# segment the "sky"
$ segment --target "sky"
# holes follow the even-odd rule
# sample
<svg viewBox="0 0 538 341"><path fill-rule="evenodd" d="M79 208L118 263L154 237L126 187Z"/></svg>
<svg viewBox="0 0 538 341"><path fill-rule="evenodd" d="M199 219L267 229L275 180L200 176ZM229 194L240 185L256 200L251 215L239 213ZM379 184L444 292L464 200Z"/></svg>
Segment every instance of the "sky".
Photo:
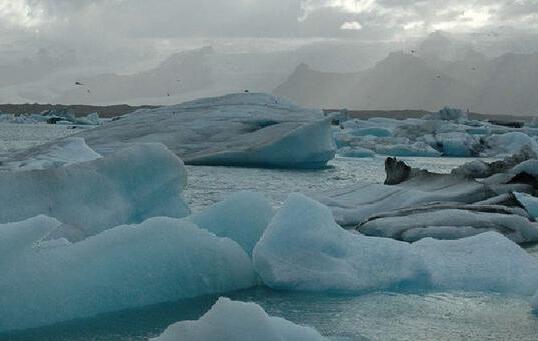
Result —
<svg viewBox="0 0 538 341"><path fill-rule="evenodd" d="M379 55L381 51L396 50L419 41L430 33L440 31L450 34L483 39L487 43L480 45L473 41L473 46L486 46L482 53L498 49L497 55L506 52L538 52L538 0L260 0L0 0L0 101L32 101L53 100L59 90L53 88L58 84L71 84L70 79L106 73L127 74L139 72L156 66L174 53L209 45L221 50L267 52L297 48L311 42L335 41L370 44L362 53L369 58L358 58L351 68L337 72L355 71L355 65ZM487 42L488 38L502 36L493 43ZM318 58L322 63L328 57L321 53ZM371 44L384 45L376 49Z"/></svg>
<svg viewBox="0 0 538 341"><path fill-rule="evenodd" d="M538 0L420 0L416 1L406 0L150 0L0 0L0 34L4 39L37 36L53 40L70 41L83 39L106 40L122 38L129 39L203 37L259 37L300 38L313 37L352 38L368 40L382 40L401 39L407 36L420 35L437 30L452 32L478 31L498 27L509 27L533 32L538 29Z"/></svg>

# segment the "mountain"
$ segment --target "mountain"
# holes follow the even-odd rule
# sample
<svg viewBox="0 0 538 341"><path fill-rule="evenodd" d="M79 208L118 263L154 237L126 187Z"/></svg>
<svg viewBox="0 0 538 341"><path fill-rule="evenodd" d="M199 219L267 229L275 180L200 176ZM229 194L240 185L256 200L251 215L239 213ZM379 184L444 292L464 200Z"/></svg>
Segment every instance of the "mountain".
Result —
<svg viewBox="0 0 538 341"><path fill-rule="evenodd" d="M92 102L97 103L118 102L133 98L154 97L166 97L202 89L212 84L211 70L205 61L213 52L212 48L207 47L199 49L174 54L155 68L130 75L104 74L80 80L73 82L71 89L63 93L56 101L62 103L85 103Z"/></svg>
<svg viewBox="0 0 538 341"><path fill-rule="evenodd" d="M125 103L134 105L147 104L173 104L196 98L214 96L232 92L240 92L247 89L252 92L270 92L285 80L298 64L304 62L318 70L329 72L357 72L371 67L398 44L381 42L361 42L346 40L330 41L323 40L308 42L272 42L267 46L250 41L236 42L213 42L216 46L186 50L171 54L165 59L157 63L152 59L145 60L140 50L133 50L133 56L120 48L110 59L112 65L93 64L97 61L86 58L69 68L57 68L43 53L28 63L19 58L14 61L4 55L0 56L0 71L4 70L0 84L0 101L33 102L49 102L69 104L104 104ZM52 50L51 56L57 56L63 50ZM177 43L177 49L184 49L183 45ZM148 52L149 57L155 55Z"/></svg>
<svg viewBox="0 0 538 341"><path fill-rule="evenodd" d="M356 109L400 109L419 108L427 110L434 110L445 104L445 100L463 106L471 99L474 92L470 86L430 67L425 61L417 57L398 52L393 53L370 69L365 71L349 74L325 73L313 70L304 65L298 66L294 73L282 84L273 91L275 95L284 97L305 106L330 108L339 107L345 107Z"/></svg>
<svg viewBox="0 0 538 341"><path fill-rule="evenodd" d="M436 110L447 105L487 114L532 115L538 113L538 97L535 92L538 87L538 54L505 54L491 60L467 45L452 43L441 35L435 34L422 43L418 48L405 52L394 52L371 68L357 73L329 73L316 71L304 64L299 65L286 81L276 87L273 93L305 106L329 108L370 109L413 109Z"/></svg>

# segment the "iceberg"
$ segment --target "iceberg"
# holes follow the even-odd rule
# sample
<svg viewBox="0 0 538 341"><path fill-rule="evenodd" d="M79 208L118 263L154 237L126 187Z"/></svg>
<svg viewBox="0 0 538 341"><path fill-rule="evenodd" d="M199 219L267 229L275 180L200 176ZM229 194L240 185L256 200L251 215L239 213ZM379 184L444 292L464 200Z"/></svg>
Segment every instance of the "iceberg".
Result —
<svg viewBox="0 0 538 341"><path fill-rule="evenodd" d="M0 319L0 331L31 328L68 320L92 316L98 314L210 294L221 293L252 287L258 282L249 257L238 244L227 238L220 238L194 225L186 219L152 218L138 225L128 225L116 227L76 243L70 243L65 240L49 240L50 235L61 224L52 218L36 217L23 222L0 225Z"/></svg>
<svg viewBox="0 0 538 341"><path fill-rule="evenodd" d="M423 119L428 120L433 120L454 121L459 123L463 123L469 120L468 113L458 109L447 107L445 107L438 112L432 113L424 116Z"/></svg>
<svg viewBox="0 0 538 341"><path fill-rule="evenodd" d="M57 237L64 237L72 241L76 241L118 225L139 223L153 216L183 217L191 213L182 197L182 191L186 185L186 171L182 161L160 144L132 145L96 160L59 166L57 154L54 158L34 155L24 158L31 161L20 163L31 168L47 163L56 167L39 170L0 172L0 223L20 221L42 214L55 218L64 224L62 232L58 232ZM75 151L82 145L80 140L67 140L74 141Z"/></svg>
<svg viewBox="0 0 538 341"><path fill-rule="evenodd" d="M360 147L345 147L338 150L338 155L344 157L362 158L373 157L375 156L375 152L372 151L372 150Z"/></svg>
<svg viewBox="0 0 538 341"><path fill-rule="evenodd" d="M427 237L433 237L439 239L457 239L474 235L488 231L497 231L516 243L533 242L538 240L538 224L532 221L525 210L498 205L487 205L435 204L399 210L372 216L365 222L357 226L357 230L365 235L391 238L411 242Z"/></svg>
<svg viewBox="0 0 538 341"><path fill-rule="evenodd" d="M385 118L372 118L367 120L353 119L341 123L340 129L334 132L336 143L339 148L350 146L355 148L359 147L373 150L378 154L396 156L439 156L464 157L483 156L492 157L516 153L523 147L528 145L537 151L538 145L536 138L538 130L534 128L524 128L513 122L469 120L467 113L457 109L443 108L438 112L429 114L420 119L410 119L400 120Z"/></svg>
<svg viewBox="0 0 538 341"><path fill-rule="evenodd" d="M442 152L444 156L457 157L465 157L478 156L481 147L478 140L473 136L463 132L450 132L446 133L440 133L435 135L436 144L441 147Z"/></svg>
<svg viewBox="0 0 538 341"><path fill-rule="evenodd" d="M405 163L394 158L388 158L385 163L387 177L385 184L391 186L368 185L359 192L352 188L340 190L343 195L329 197L321 197L331 207L338 222L344 226L350 226L349 222L358 222L356 229L365 235L391 238L411 242L427 237L433 237L439 239L456 239L474 235L488 231L497 231L517 243L538 241L538 225L535 220L532 201L534 197L511 193L516 190L533 193L536 180L526 173L515 173L512 167L515 162L526 159L527 153L524 148L520 153L505 159L488 164L477 160L456 169L450 174L437 174L409 167ZM479 181L473 179L473 176L488 177ZM528 165L533 160L522 162Z"/></svg>
<svg viewBox="0 0 538 341"><path fill-rule="evenodd" d="M502 160L499 160L488 163L481 160L474 160L452 170L451 174L469 178L487 178L500 173L510 173L516 175L518 175L524 172L535 177L538 172L538 165L535 159L538 158L537 150L533 149L530 145L524 145L518 152L506 157Z"/></svg>
<svg viewBox="0 0 538 341"><path fill-rule="evenodd" d="M377 154L405 157L409 157L413 156L420 157L438 157L442 154L425 143L420 142L416 142L412 144L409 144L380 145L376 149Z"/></svg>
<svg viewBox="0 0 538 341"><path fill-rule="evenodd" d="M18 115L0 112L0 123L21 124L60 124L67 125L90 126L100 125L101 121L98 113L92 113L82 117L77 117L73 111L67 108L63 109L55 110L46 110L40 113L22 114Z"/></svg>
<svg viewBox="0 0 538 341"><path fill-rule="evenodd" d="M430 273L432 286L436 290L458 290L509 293L527 296L533 295L538 285L538 261L515 243L495 232L488 232L471 237L453 241L431 239L427 238L413 244L414 249L422 256L426 263Z"/></svg>
<svg viewBox="0 0 538 341"><path fill-rule="evenodd" d="M532 159L523 162L517 165L510 170L510 173L515 174L520 174L525 173L533 177L538 178L538 160L534 159Z"/></svg>
<svg viewBox="0 0 538 341"><path fill-rule="evenodd" d="M253 341L329 341L311 327L297 325L282 318L270 316L258 305L254 303L246 303L234 301L221 297L209 311L197 321L184 321L171 325L158 337L150 340L157 341Z"/></svg>
<svg viewBox="0 0 538 341"><path fill-rule="evenodd" d="M323 291L345 293L357 293L374 290L411 288L423 286L427 279L427 271L423 261L413 250L409 244L390 239L366 237L346 231L336 224L329 209L321 204L300 194L291 194L275 216L254 250L253 259L255 269L262 279L263 283L271 288L280 289L310 291Z"/></svg>
<svg viewBox="0 0 538 341"><path fill-rule="evenodd" d="M335 146L331 126L332 117L325 117L321 110L304 109L269 95L252 93L242 93L213 98L207 98L167 107L139 110L120 119L90 130L84 131L75 136L85 138L87 144L97 152L104 155L126 144L145 142L157 142L166 145L170 150L183 159L186 164L271 167L288 168L317 168L322 167L335 156Z"/></svg>
<svg viewBox="0 0 538 341"><path fill-rule="evenodd" d="M409 168L407 172L403 168L396 176L390 169L387 174L388 185L376 184L357 184L343 188L339 188L324 192L310 194L313 198L330 207L338 224L345 227L354 227L364 222L371 216L383 212L413 207L433 202L472 203L490 198L496 194L488 186L477 181L465 177L440 174L433 174L426 171L413 171ZM394 178L399 180L394 182Z"/></svg>
<svg viewBox="0 0 538 341"><path fill-rule="evenodd" d="M538 219L538 198L535 197L525 193L514 192L514 194L517 200L525 209L534 220Z"/></svg>
<svg viewBox="0 0 538 341"><path fill-rule="evenodd" d="M412 244L376 237L369 237L344 230L335 223L328 208L301 195L292 194L278 212L254 250L254 266L264 283L271 288L304 291L318 291L338 293L358 293L368 290L387 290L391 291L414 290L445 291L449 290L495 292L531 296L538 286L538 261L515 243L496 232L487 232L457 240L440 240L426 238ZM457 219L457 214L451 214L452 219Z"/></svg>
<svg viewBox="0 0 538 341"><path fill-rule="evenodd" d="M354 136L367 136L386 137L391 137L393 132L389 129L384 128L380 127L369 127L367 128L357 128L350 130L350 134Z"/></svg>
<svg viewBox="0 0 538 341"><path fill-rule="evenodd" d="M484 154L493 156L494 155L498 155L513 154L519 152L523 146L529 145L533 150L538 151L538 144L535 139L526 134L522 132L511 132L503 134L497 134L491 135L485 138L485 142L486 148Z"/></svg>
<svg viewBox="0 0 538 341"><path fill-rule="evenodd" d="M4 162L0 165L0 169L16 171L26 170L40 170L59 167L83 162L92 161L103 157L86 145L84 139L77 137L70 137L53 144L49 144L42 148L34 149L34 153L30 154L26 154L24 158L16 161Z"/></svg>
<svg viewBox="0 0 538 341"><path fill-rule="evenodd" d="M274 211L271 203L263 194L245 191L232 194L222 201L217 203L200 213L194 214L190 217L196 225L213 233L220 237L226 237L236 241L250 256L255 245L261 237L268 225L274 215Z"/></svg>

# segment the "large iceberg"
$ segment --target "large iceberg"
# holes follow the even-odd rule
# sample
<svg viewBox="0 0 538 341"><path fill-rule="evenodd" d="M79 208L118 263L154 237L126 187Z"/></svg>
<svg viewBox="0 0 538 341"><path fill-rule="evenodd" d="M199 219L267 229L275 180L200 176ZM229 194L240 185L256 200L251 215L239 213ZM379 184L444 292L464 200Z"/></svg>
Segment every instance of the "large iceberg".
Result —
<svg viewBox="0 0 538 341"><path fill-rule="evenodd" d="M139 225L128 225L116 227L76 243L70 243L64 239L49 239L50 235L62 224L52 218L36 217L23 222L0 225L0 319L0 331L29 328L77 318L88 317L97 314L209 294L220 293L251 287L258 282L250 258L238 244L227 238L220 238L194 225L186 219L152 218Z"/></svg>
<svg viewBox="0 0 538 341"><path fill-rule="evenodd" d="M529 296L533 294L538 286L538 261L515 243L495 231L453 241L427 238L413 244L383 238L369 237L343 230L334 221L328 208L301 195L292 194L278 212L254 250L254 266L264 283L270 287L280 289L337 292L360 292L366 290L459 290L510 293Z"/></svg>
<svg viewBox="0 0 538 341"><path fill-rule="evenodd" d="M220 237L226 237L238 242L250 256L255 245L261 237L275 213L270 202L263 194L243 191L233 194L200 213L194 214L190 217L196 225L213 233Z"/></svg>
<svg viewBox="0 0 538 341"><path fill-rule="evenodd" d="M424 263L408 244L390 239L367 237L344 230L336 224L328 208L300 194L291 194L276 215L255 248L253 257L255 269L267 286L280 289L353 293L375 290L393 289L422 286L427 278L427 271Z"/></svg>
<svg viewBox="0 0 538 341"><path fill-rule="evenodd" d="M19 221L43 214L55 218L64 223L63 232L57 234L74 241L118 225L138 223L155 216L184 217L190 213L182 197L182 191L186 185L186 171L182 161L161 144L142 144L128 146L104 157L90 161L61 166L50 158L40 157L33 154L25 158L27 167L34 168L48 163L50 168L39 170L0 172L0 223ZM80 140L69 140L77 146L82 145Z"/></svg>
<svg viewBox="0 0 538 341"><path fill-rule="evenodd" d="M160 142L184 160L186 164L277 167L294 168L317 168L323 166L335 156L335 147L331 127L331 117L325 117L322 111L301 108L269 95L252 93L243 93L214 98L207 98L168 107L140 110L97 128L82 132L76 136L84 137L90 147L103 155L126 144L145 142Z"/></svg>
<svg viewBox="0 0 538 341"><path fill-rule="evenodd" d="M226 298L220 298L211 309L197 321L184 321L171 325L158 337L151 340L158 341L271 341L329 341L312 328L295 324L282 318L270 316L258 304L233 301Z"/></svg>

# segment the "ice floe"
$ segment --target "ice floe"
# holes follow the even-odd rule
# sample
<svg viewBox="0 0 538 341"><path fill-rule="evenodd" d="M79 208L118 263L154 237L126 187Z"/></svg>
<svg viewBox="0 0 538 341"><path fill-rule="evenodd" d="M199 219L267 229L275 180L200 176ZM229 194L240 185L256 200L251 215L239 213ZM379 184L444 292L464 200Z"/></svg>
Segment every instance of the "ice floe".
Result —
<svg viewBox="0 0 538 341"><path fill-rule="evenodd" d="M519 243L534 241L538 241L538 224L530 220L525 210L498 205L469 205L447 204L439 204L435 205L426 205L415 208L404 209L372 216L368 220L357 227L358 231L367 235L385 237L412 242L428 237L440 239L458 239L475 235L488 231L495 231L503 234L514 242Z"/></svg>
<svg viewBox="0 0 538 341"><path fill-rule="evenodd" d="M344 292L354 293L372 290L395 289L404 287L423 286L428 274L424 262L411 248L409 244L385 238L366 237L346 231L336 224L329 209L321 204L300 194L291 194L270 224L268 228L254 249L254 266L264 283L270 287L279 289L317 291Z"/></svg>
<svg viewBox="0 0 538 341"><path fill-rule="evenodd" d="M458 109L444 108L438 112L427 115L420 119L410 119L400 120L384 118L371 118L367 120L353 119L341 123L340 129L334 131L335 140L338 148L347 148L345 152L352 157L354 148L361 149L369 149L380 155L397 156L441 156L464 157L488 156L493 157L515 153L526 145L538 151L538 145L536 141L537 129L530 127L514 127L496 122L481 121L469 119L468 114Z"/></svg>
<svg viewBox="0 0 538 341"><path fill-rule="evenodd" d="M360 184L339 188L322 193L311 194L313 197L330 207L338 224L346 227L350 227L360 224L375 214L388 211L417 206L423 204L435 202L472 203L486 199L496 194L485 185L472 179L447 175L436 175L426 172L420 172L411 178L392 185L374 184Z"/></svg>
<svg viewBox="0 0 538 341"><path fill-rule="evenodd" d="M387 177L384 185L376 184L359 184L322 193L314 193L310 195L330 207L338 224L347 228L353 227L367 236L385 237L412 242L428 237L440 239L457 239L471 236L488 231L497 231L517 243L538 242L538 224L536 220L538 201L534 196L538 187L538 180L535 176L536 168L536 154L533 148L526 146L517 153L502 160L487 163L480 160L475 160L453 170L451 174L437 174L424 170L411 168L403 162L393 158L387 158L385 164Z"/></svg>
<svg viewBox="0 0 538 341"><path fill-rule="evenodd" d="M508 293L531 296L538 286L538 261L515 243L495 231L457 240L439 240L427 238L413 244L404 243L388 239L369 237L343 230L336 225L328 208L304 196L292 194L278 212L254 250L254 267L266 285L278 289L332 292L360 292L366 290L460 290ZM450 214L451 219L457 219L456 214Z"/></svg>
<svg viewBox="0 0 538 341"><path fill-rule="evenodd" d="M259 341L329 341L311 327L297 325L285 319L268 315L260 306L254 303L247 303L234 301L221 297L209 311L197 321L184 321L171 325L158 337L150 340L157 341L250 341L254 340Z"/></svg>
<svg viewBox="0 0 538 341"><path fill-rule="evenodd" d="M245 191L232 194L222 201L217 203L200 213L195 214L190 217L195 224L221 237L227 237L237 242L250 255L255 245L261 237L275 213L270 202L263 194Z"/></svg>
<svg viewBox="0 0 538 341"><path fill-rule="evenodd" d="M535 292L538 284L538 260L516 244L496 232L488 232L471 237L453 241L428 238L413 244L414 249L423 257L429 269L432 287L437 290L454 290L477 291L508 293L530 296Z"/></svg>
<svg viewBox="0 0 538 341"><path fill-rule="evenodd" d="M189 210L182 197L182 191L186 185L186 171L182 161L160 144L132 145L96 160L68 165L59 166L57 155L53 156L55 148L49 154L32 155L27 158L28 162L19 165L31 167L51 161L55 167L39 170L0 172L0 223L19 221L42 214L55 218L65 224L62 232L58 234L71 240L78 240L118 225L138 223L155 216L183 217L189 214ZM66 140L73 142L75 151L82 145L80 140ZM59 152L63 159L64 152Z"/></svg>
<svg viewBox="0 0 538 341"><path fill-rule="evenodd" d="M31 113L18 115L0 112L0 123L25 124L59 124L68 125L91 126L96 126L102 123L99 117L98 113L93 113L86 115L88 116L77 117L74 112L68 109L62 109L60 110L46 110L40 113Z"/></svg>
<svg viewBox="0 0 538 341"><path fill-rule="evenodd" d="M34 170L52 168L83 162L96 160L102 157L92 149L86 145L84 139L75 137L70 137L53 144L46 144L47 148L36 149L34 153L25 155L24 159L20 159L16 161L12 161L4 162L0 165L0 169L17 171L24 170Z"/></svg>
<svg viewBox="0 0 538 341"><path fill-rule="evenodd" d="M252 93L243 93L214 98L207 98L168 107L139 110L120 119L94 129L82 132L78 136L85 138L87 144L102 155L126 144L144 142L159 142L165 145L188 164L203 165L221 165L302 168L317 168L322 167L335 156L335 147L331 127L331 117L325 117L322 111L301 108L269 95Z"/></svg>
<svg viewBox="0 0 538 341"><path fill-rule="evenodd" d="M109 312L209 294L220 293L251 287L258 282L250 258L238 244L227 238L220 238L196 226L186 219L152 218L138 225L129 225L116 227L76 243L70 243L63 240L50 241L49 237L61 223L46 217L36 217L23 222L0 225L0 319L0 331L29 328L82 317L89 317L99 313Z"/></svg>

